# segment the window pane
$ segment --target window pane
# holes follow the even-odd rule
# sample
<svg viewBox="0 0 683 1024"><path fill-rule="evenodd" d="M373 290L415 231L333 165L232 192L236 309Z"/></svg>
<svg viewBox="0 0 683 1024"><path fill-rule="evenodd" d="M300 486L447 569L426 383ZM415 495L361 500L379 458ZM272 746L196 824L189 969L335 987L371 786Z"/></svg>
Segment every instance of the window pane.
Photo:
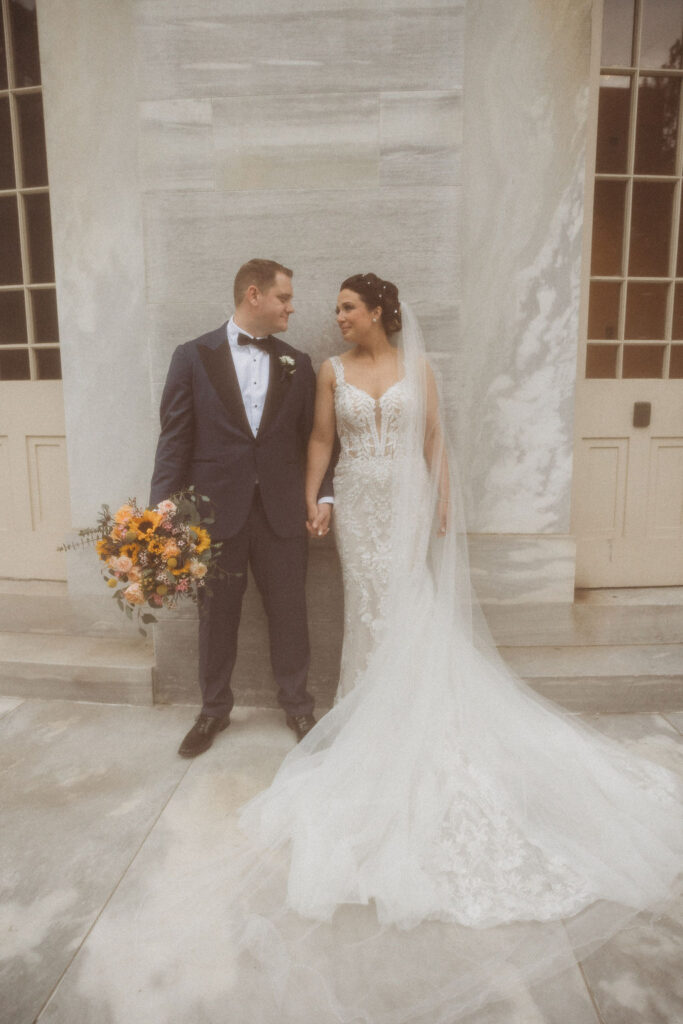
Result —
<svg viewBox="0 0 683 1024"><path fill-rule="evenodd" d="M627 169L629 117L630 113L631 79L626 76L602 76L599 95L596 166L597 173L625 173Z"/></svg>
<svg viewBox="0 0 683 1024"><path fill-rule="evenodd" d="M667 67L681 67L681 50L675 44L680 41L683 30L683 16L680 0L644 0L643 10L640 63L642 67L654 68Z"/></svg>
<svg viewBox="0 0 683 1024"><path fill-rule="evenodd" d="M30 282L35 283L54 282L54 273L50 216L49 197L47 193L24 196L28 234L28 238L30 273Z"/></svg>
<svg viewBox="0 0 683 1024"><path fill-rule="evenodd" d="M0 189L11 189L15 187L15 179L9 103L9 97L1 97L0 102Z"/></svg>
<svg viewBox="0 0 683 1024"><path fill-rule="evenodd" d="M10 15L13 43L14 65L14 87L23 87L41 84L40 73L36 8L35 0L10 0Z"/></svg>
<svg viewBox="0 0 683 1024"><path fill-rule="evenodd" d="M591 269L592 275L620 275L622 262L624 207L626 182L597 180L595 186Z"/></svg>
<svg viewBox="0 0 683 1024"><path fill-rule="evenodd" d="M592 281L590 287L588 325L588 337L592 339L618 339L618 326L619 302L621 285L616 282L604 282Z"/></svg>
<svg viewBox="0 0 683 1024"><path fill-rule="evenodd" d="M635 282L629 282L627 294L625 337L629 339L658 339L665 337L665 318L667 285L659 283L652 284Z"/></svg>
<svg viewBox="0 0 683 1024"><path fill-rule="evenodd" d="M22 284L21 256L20 249L17 204L16 196L1 196L0 201L0 284Z"/></svg>
<svg viewBox="0 0 683 1024"><path fill-rule="evenodd" d="M27 340L27 335L24 296L23 291L14 291L8 292L0 291L0 344L25 344Z"/></svg>
<svg viewBox="0 0 683 1024"><path fill-rule="evenodd" d="M588 344L587 348L586 371L586 378L590 379L603 378L616 379L618 345L602 345Z"/></svg>
<svg viewBox="0 0 683 1024"><path fill-rule="evenodd" d="M61 368L60 353L59 349L35 349L38 371L38 379L45 380L57 380L61 379Z"/></svg>
<svg viewBox="0 0 683 1024"><path fill-rule="evenodd" d="M630 66L632 61L633 16L634 8L634 0L605 0L604 5L602 39L602 54L601 63L605 66L621 65Z"/></svg>
<svg viewBox="0 0 683 1024"><path fill-rule="evenodd" d="M669 377L673 379L679 379L683 378L683 345L671 345Z"/></svg>
<svg viewBox="0 0 683 1024"><path fill-rule="evenodd" d="M34 342L41 343L57 342L59 338L57 315L56 292L52 290L31 290L31 302L34 331Z"/></svg>
<svg viewBox="0 0 683 1024"><path fill-rule="evenodd" d="M675 159L680 89L680 80L667 77L641 77L639 82L635 160L635 173L650 174L673 174L675 170Z"/></svg>
<svg viewBox="0 0 683 1024"><path fill-rule="evenodd" d="M626 379L647 378L661 378L665 349L665 345L625 345L623 355L622 377Z"/></svg>
<svg viewBox="0 0 683 1024"><path fill-rule="evenodd" d="M44 186L48 184L42 98L40 94L17 95L21 146L22 178L22 187L31 187Z"/></svg>
<svg viewBox="0 0 683 1024"><path fill-rule="evenodd" d="M673 184L654 182L634 181L633 190L629 274L635 276L664 276L668 274L673 195Z"/></svg>
<svg viewBox="0 0 683 1024"><path fill-rule="evenodd" d="M683 285L677 284L675 288L673 316L672 329L672 339L683 339Z"/></svg>
<svg viewBox="0 0 683 1024"><path fill-rule="evenodd" d="M26 380L30 379L30 374L28 350L0 350L0 380Z"/></svg>
<svg viewBox="0 0 683 1024"><path fill-rule="evenodd" d="M4 20L0 9L0 89L8 89L7 65L6 48L4 28Z"/></svg>

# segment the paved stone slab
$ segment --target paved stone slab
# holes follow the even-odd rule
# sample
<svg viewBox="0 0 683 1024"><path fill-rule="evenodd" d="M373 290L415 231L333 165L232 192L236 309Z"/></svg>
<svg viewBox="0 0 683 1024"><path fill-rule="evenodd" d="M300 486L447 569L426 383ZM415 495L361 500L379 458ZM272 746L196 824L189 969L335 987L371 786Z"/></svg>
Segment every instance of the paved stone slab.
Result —
<svg viewBox="0 0 683 1024"><path fill-rule="evenodd" d="M22 704L23 702L22 698L0 697L0 717L7 714Z"/></svg>
<svg viewBox="0 0 683 1024"><path fill-rule="evenodd" d="M633 926L608 943L581 966L604 1024L676 1024L683 1020L683 974L681 970L681 951L683 947L683 899L670 906L668 914L658 919L655 928L650 915L642 914Z"/></svg>
<svg viewBox="0 0 683 1024"><path fill-rule="evenodd" d="M220 1014L221 996L231 977L230 949L206 922L215 901L225 896L236 836L234 815L237 808L267 785L295 739L278 712L240 708L234 712L229 729L219 735L209 751L192 762L190 768L40 1018L40 1024L102 1024L130 1024L137 1021L153 1024L201 1024L224 1021ZM216 960L217 943L221 943L218 967ZM191 896L185 899L183 893L189 885Z"/></svg>
<svg viewBox="0 0 683 1024"><path fill-rule="evenodd" d="M10 1024L32 1024L189 766L175 754L186 718L180 708L147 709L60 702L27 701L0 719L0 876L4 884L1 910L2 952L0 958L0 1021Z"/></svg>

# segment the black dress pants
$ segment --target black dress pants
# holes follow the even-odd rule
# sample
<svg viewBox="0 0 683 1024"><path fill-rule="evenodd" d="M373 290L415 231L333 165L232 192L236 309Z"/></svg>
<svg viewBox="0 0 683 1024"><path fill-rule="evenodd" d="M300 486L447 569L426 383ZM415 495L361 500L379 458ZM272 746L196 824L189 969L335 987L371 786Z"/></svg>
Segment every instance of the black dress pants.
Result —
<svg viewBox="0 0 683 1024"><path fill-rule="evenodd" d="M223 540L218 564L223 571L209 583L210 592L199 592L199 671L204 713L211 716L222 716L230 712L234 704L230 681L237 654L237 638L243 596L247 585L247 570L250 565L263 601L268 621L271 664L277 687L277 699L286 712L296 715L312 713L314 701L305 687L310 658L305 588L308 545L307 535L282 538L275 534L268 523L257 486L247 522L236 536Z"/></svg>

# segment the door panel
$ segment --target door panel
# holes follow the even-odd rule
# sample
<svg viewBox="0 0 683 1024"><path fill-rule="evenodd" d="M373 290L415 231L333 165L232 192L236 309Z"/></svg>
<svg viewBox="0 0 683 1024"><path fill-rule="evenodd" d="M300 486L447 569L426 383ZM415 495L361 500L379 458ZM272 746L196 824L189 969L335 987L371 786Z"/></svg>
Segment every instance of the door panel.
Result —
<svg viewBox="0 0 683 1024"><path fill-rule="evenodd" d="M56 549L65 539L70 527L68 474L67 469L62 387L60 381L0 381L0 470L2 477L0 500L0 576L22 579L40 579L61 580L66 578L66 557Z"/></svg>
<svg viewBox="0 0 683 1024"><path fill-rule="evenodd" d="M683 403L679 385L666 381L594 381L582 381L578 387L577 420L581 427L575 454L574 489L574 525L577 538L577 587L683 585ZM651 402L651 424L646 427L632 427L634 402ZM617 436L630 428L631 437Z"/></svg>

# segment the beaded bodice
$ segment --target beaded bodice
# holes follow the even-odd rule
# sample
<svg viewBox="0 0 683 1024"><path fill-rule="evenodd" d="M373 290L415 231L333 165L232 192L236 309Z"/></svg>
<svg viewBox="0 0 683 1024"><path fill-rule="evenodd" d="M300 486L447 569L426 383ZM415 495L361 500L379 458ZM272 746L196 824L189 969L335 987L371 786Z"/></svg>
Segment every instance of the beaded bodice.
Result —
<svg viewBox="0 0 683 1024"><path fill-rule="evenodd" d="M346 381L342 361L336 356L330 359L335 373L336 383L334 400L338 434L341 447L340 459L394 458L398 453L399 431L406 405L407 391L404 378L391 385L378 400L362 389Z"/></svg>

